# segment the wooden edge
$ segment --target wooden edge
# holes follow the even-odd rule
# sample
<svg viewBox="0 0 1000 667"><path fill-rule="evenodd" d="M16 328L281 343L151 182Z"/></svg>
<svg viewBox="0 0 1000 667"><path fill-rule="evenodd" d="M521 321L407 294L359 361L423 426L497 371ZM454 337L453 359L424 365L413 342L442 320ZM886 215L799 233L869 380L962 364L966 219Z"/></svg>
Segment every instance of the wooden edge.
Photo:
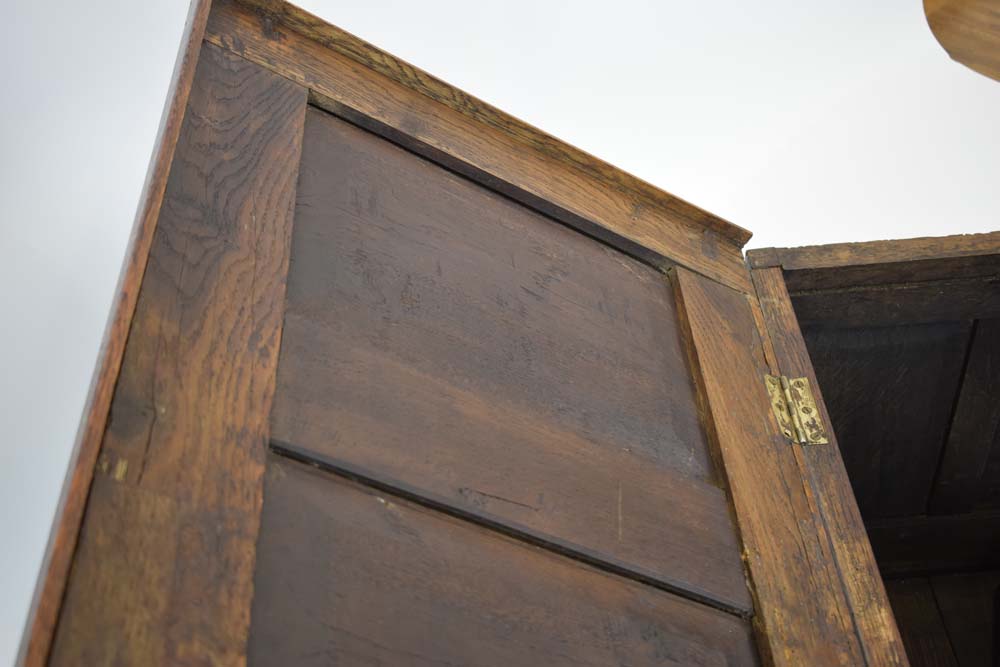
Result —
<svg viewBox="0 0 1000 667"><path fill-rule="evenodd" d="M769 345L780 372L788 377L807 377L810 383L830 440L829 444L809 446L788 445L795 449L804 481L810 488L830 542L830 546L867 664L872 665L909 665L877 564L860 514L811 362L779 267L770 267L751 271L764 324L763 335L770 339Z"/></svg>
<svg viewBox="0 0 1000 667"><path fill-rule="evenodd" d="M16 664L28 667L43 667L47 661L59 614L113 394L163 198L172 161L195 71L212 2L208 0L191 0L154 147L117 286L114 304L107 324L69 464L27 619Z"/></svg>
<svg viewBox="0 0 1000 667"><path fill-rule="evenodd" d="M857 266L992 255L1000 254L1000 231L986 233L863 242L820 245L785 248L769 248L748 250L746 254L749 265L753 269L780 267L786 270L795 270Z"/></svg>
<svg viewBox="0 0 1000 667"><path fill-rule="evenodd" d="M753 621L763 664L778 666L865 664L864 656L836 566L826 528L792 446L783 438L773 417L764 381L765 374L773 371L774 350L759 328L763 318L755 309L756 299L679 267L671 275L699 391L699 407L724 472L743 547L743 557L749 573L755 610Z"/></svg>
<svg viewBox="0 0 1000 667"><path fill-rule="evenodd" d="M751 232L664 191L582 150L568 144L476 98L298 7L282 0L239 0L244 4L253 8L272 21L279 23L421 94L447 106L477 121L492 126L524 146L561 162L571 164L579 171L603 182L606 186L633 194L643 202L658 205L673 212L675 216L701 229L708 227L741 248L752 236Z"/></svg>
<svg viewBox="0 0 1000 667"><path fill-rule="evenodd" d="M987 77L1000 81L1000 4L991 0L924 0L923 4L928 26L937 41L953 60Z"/></svg>

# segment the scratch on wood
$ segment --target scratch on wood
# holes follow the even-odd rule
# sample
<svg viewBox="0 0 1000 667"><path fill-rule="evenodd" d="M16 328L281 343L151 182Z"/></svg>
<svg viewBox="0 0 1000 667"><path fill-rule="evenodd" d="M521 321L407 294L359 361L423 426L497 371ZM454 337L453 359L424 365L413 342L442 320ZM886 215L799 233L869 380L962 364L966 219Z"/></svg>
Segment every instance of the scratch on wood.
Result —
<svg viewBox="0 0 1000 667"><path fill-rule="evenodd" d="M112 475L113 479L117 481L121 481L125 479L127 473L128 465L127 460L123 459L119 459L116 464Z"/></svg>
<svg viewBox="0 0 1000 667"><path fill-rule="evenodd" d="M618 541L621 542L623 534L622 530L623 526L623 511L622 507L623 503L621 482L618 482L618 504L617 502L618 518L617 524L618 532Z"/></svg>

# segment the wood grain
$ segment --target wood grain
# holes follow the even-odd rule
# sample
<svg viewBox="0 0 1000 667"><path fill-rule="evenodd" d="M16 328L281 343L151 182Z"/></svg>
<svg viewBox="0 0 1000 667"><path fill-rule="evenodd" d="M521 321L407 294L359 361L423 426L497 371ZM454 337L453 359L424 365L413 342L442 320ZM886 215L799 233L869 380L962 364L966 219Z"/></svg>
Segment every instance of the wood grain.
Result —
<svg viewBox="0 0 1000 667"><path fill-rule="evenodd" d="M900 577L1000 568L1000 514L994 511L959 515L911 516L868 520L867 525L869 537L883 576Z"/></svg>
<svg viewBox="0 0 1000 667"><path fill-rule="evenodd" d="M937 514L970 512L980 499L982 486L991 480L984 478L991 453L997 445L1000 428L1000 319L980 320L976 324L958 398L930 502L930 512Z"/></svg>
<svg viewBox="0 0 1000 667"><path fill-rule="evenodd" d="M854 620L867 663L871 665L906 665L906 656L883 584L841 454L839 442L831 429L828 433L830 444L820 446L796 448L803 476L810 487L830 540L833 555ZM808 377L824 424L831 424L821 389L779 268L756 269L752 273L767 333L780 372L788 377Z"/></svg>
<svg viewBox="0 0 1000 667"><path fill-rule="evenodd" d="M757 665L748 622L586 566L360 485L275 457L268 464L248 658L249 665L409 664L420 665Z"/></svg>
<svg viewBox="0 0 1000 667"><path fill-rule="evenodd" d="M694 384L681 341L672 294L662 274L320 110L308 112L289 278L287 309L272 424L272 438L306 449L389 483L441 498L459 508L501 522L730 609L749 614L750 602L736 537L723 490L717 487L695 401Z"/></svg>
<svg viewBox="0 0 1000 667"><path fill-rule="evenodd" d="M109 664L241 664L245 649L269 412L278 350L294 195L307 91L242 59L208 44L203 48L171 170L114 397L107 430L50 661L54 665Z"/></svg>
<svg viewBox="0 0 1000 667"><path fill-rule="evenodd" d="M26 667L42 667L47 660L66 586L108 413L139 291L162 202L178 136L180 132L208 18L211 0L191 0L150 163L139 199L139 206L128 243L113 302L69 462L67 474L56 509L53 525L43 558L35 591L30 605L17 663Z"/></svg>
<svg viewBox="0 0 1000 667"><path fill-rule="evenodd" d="M891 327L844 328L806 327L803 332L832 423L842 447L844 461L863 515L867 518L924 514L928 503L963 370L972 325L966 321Z"/></svg>
<svg viewBox="0 0 1000 667"><path fill-rule="evenodd" d="M682 264L744 291L750 290L740 251L749 234L500 112L300 10L280 2L218 3L212 12L205 37L311 89L312 101L373 131L377 131L495 189L658 266Z"/></svg>
<svg viewBox="0 0 1000 667"><path fill-rule="evenodd" d="M913 667L959 667L949 637L934 596L934 592L928 580L924 578L888 581L886 586L910 661Z"/></svg>
<svg viewBox="0 0 1000 667"><path fill-rule="evenodd" d="M782 437L773 418L763 378L770 370L748 297L683 269L677 269L675 283L681 313L686 319L708 415L728 483L752 581L758 644L766 663L777 665L865 665L865 658L824 522L794 450Z"/></svg>
<svg viewBox="0 0 1000 667"><path fill-rule="evenodd" d="M928 24L936 39L952 59L981 74L1000 82L1000 5L994 0L924 0L923 5Z"/></svg>
<svg viewBox="0 0 1000 667"><path fill-rule="evenodd" d="M779 266L789 272L805 269L842 268L856 272L866 271L877 272L890 270L893 264L919 265L925 271L934 270L933 264L918 264L924 261L940 262L949 275L953 275L950 266L968 263L979 256L988 262L986 266L994 266L993 260L988 257L1000 254L1000 231L980 234L968 234L938 237L925 237L897 240L844 243L788 248L775 248L755 249L747 252L747 258L752 268L763 268ZM856 273L851 279L852 284L859 284ZM964 262L951 262L957 259Z"/></svg>

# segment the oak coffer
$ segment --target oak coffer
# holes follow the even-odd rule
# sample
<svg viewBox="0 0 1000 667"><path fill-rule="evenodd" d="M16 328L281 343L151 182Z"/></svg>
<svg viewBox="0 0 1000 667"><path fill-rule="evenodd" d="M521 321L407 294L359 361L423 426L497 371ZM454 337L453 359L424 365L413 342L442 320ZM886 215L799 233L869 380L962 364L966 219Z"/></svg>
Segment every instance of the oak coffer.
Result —
<svg viewBox="0 0 1000 667"><path fill-rule="evenodd" d="M173 91L21 655L25 665L906 665L907 658L834 432L809 355L840 348L836 334L799 327L781 267L750 267L741 253L749 233L565 144L279 0L204 0L194 3ZM877 488L857 496L882 519L914 498ZM915 353L971 334L957 323L913 342ZM962 352L949 349L926 372L954 383ZM946 408L934 403L912 430L943 420ZM860 340L893 347L893 334L863 334ZM921 465L894 451L902 467Z"/></svg>

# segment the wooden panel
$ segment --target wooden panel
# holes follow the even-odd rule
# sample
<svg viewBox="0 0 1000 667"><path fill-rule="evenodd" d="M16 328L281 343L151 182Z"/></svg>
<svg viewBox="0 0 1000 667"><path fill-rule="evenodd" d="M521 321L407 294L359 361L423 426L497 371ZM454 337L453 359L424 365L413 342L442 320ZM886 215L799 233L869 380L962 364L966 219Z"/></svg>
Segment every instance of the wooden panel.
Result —
<svg viewBox="0 0 1000 667"><path fill-rule="evenodd" d="M211 16L205 37L308 87L316 103L401 143L493 188L657 265L682 264L747 292L750 288L740 250L749 233L647 184L502 113L431 76L298 9L279 1L254 1L248 3L218 2Z"/></svg>
<svg viewBox="0 0 1000 667"><path fill-rule="evenodd" d="M309 111L291 261L285 329L272 426L274 439L310 450L398 486L406 486L537 535L733 609L749 612L750 604L736 537L723 491L716 486L669 286L662 274L322 111Z"/></svg>
<svg viewBox="0 0 1000 667"><path fill-rule="evenodd" d="M957 322L886 328L804 328L803 333L831 419L862 515L869 518L920 514L925 511L950 420L971 329L971 322Z"/></svg>
<svg viewBox="0 0 1000 667"><path fill-rule="evenodd" d="M268 465L248 657L249 665L411 664L428 665L725 665L757 664L748 622L625 579L600 572L549 552L275 456Z"/></svg>
<svg viewBox="0 0 1000 667"><path fill-rule="evenodd" d="M46 662L53 638L86 503L128 334L167 182L171 162L185 112L209 13L210 0L192 0L182 35L179 53L170 82L150 165L139 200L139 205L116 288L114 300L99 351L96 370L91 382L60 497L58 501L52 529L39 572L38 581L28 614L17 663L26 667L42 667Z"/></svg>
<svg viewBox="0 0 1000 667"><path fill-rule="evenodd" d="M884 519L869 520L866 527L883 576L897 577L1000 567L1000 512L931 516L912 516Z"/></svg>
<svg viewBox="0 0 1000 667"><path fill-rule="evenodd" d="M958 667L946 629L935 600L933 590L928 580L924 578L887 581L886 586L911 665L915 667Z"/></svg>
<svg viewBox="0 0 1000 667"><path fill-rule="evenodd" d="M781 436L774 421L764 383L764 374L775 371L767 364L753 311L747 296L685 270L676 269L676 285L681 313L686 319L709 419L728 481L753 585L759 646L767 662L777 665L863 665L865 659L824 524L793 447Z"/></svg>
<svg viewBox="0 0 1000 667"><path fill-rule="evenodd" d="M1000 81L1000 5L994 0L924 0L923 4L928 23L935 37L952 59L996 81Z"/></svg>
<svg viewBox="0 0 1000 667"><path fill-rule="evenodd" d="M831 539L831 546L868 664L875 665L905 665L905 655L885 591L840 452L840 446L834 433L829 431L829 445L795 448L804 473ZM779 267L752 271L767 332L778 368L787 377L805 377L809 379L823 423L831 424L822 393L801 333Z"/></svg>
<svg viewBox="0 0 1000 667"><path fill-rule="evenodd" d="M934 513L960 513L972 510L983 493L983 486L994 480L984 479L988 461L1000 434L1000 319L980 321L976 323L965 372L931 501L930 509ZM996 475L993 483L1000 483L1000 475Z"/></svg>
<svg viewBox="0 0 1000 667"><path fill-rule="evenodd" d="M199 63L114 396L108 428L53 649L52 665L131 664L240 664L244 656L270 405L274 386L290 232L306 98L305 89L213 46L205 46Z"/></svg>
<svg viewBox="0 0 1000 667"><path fill-rule="evenodd" d="M995 630L997 626L996 606L1000 596L1000 571L934 577L931 581L938 607L960 667L995 667L999 657L995 653Z"/></svg>
<svg viewBox="0 0 1000 667"><path fill-rule="evenodd" d="M843 289L792 291L791 295L799 321L804 326L824 324L836 327L880 327L1000 317L1000 275L983 278L958 279L913 283L849 287Z"/></svg>

